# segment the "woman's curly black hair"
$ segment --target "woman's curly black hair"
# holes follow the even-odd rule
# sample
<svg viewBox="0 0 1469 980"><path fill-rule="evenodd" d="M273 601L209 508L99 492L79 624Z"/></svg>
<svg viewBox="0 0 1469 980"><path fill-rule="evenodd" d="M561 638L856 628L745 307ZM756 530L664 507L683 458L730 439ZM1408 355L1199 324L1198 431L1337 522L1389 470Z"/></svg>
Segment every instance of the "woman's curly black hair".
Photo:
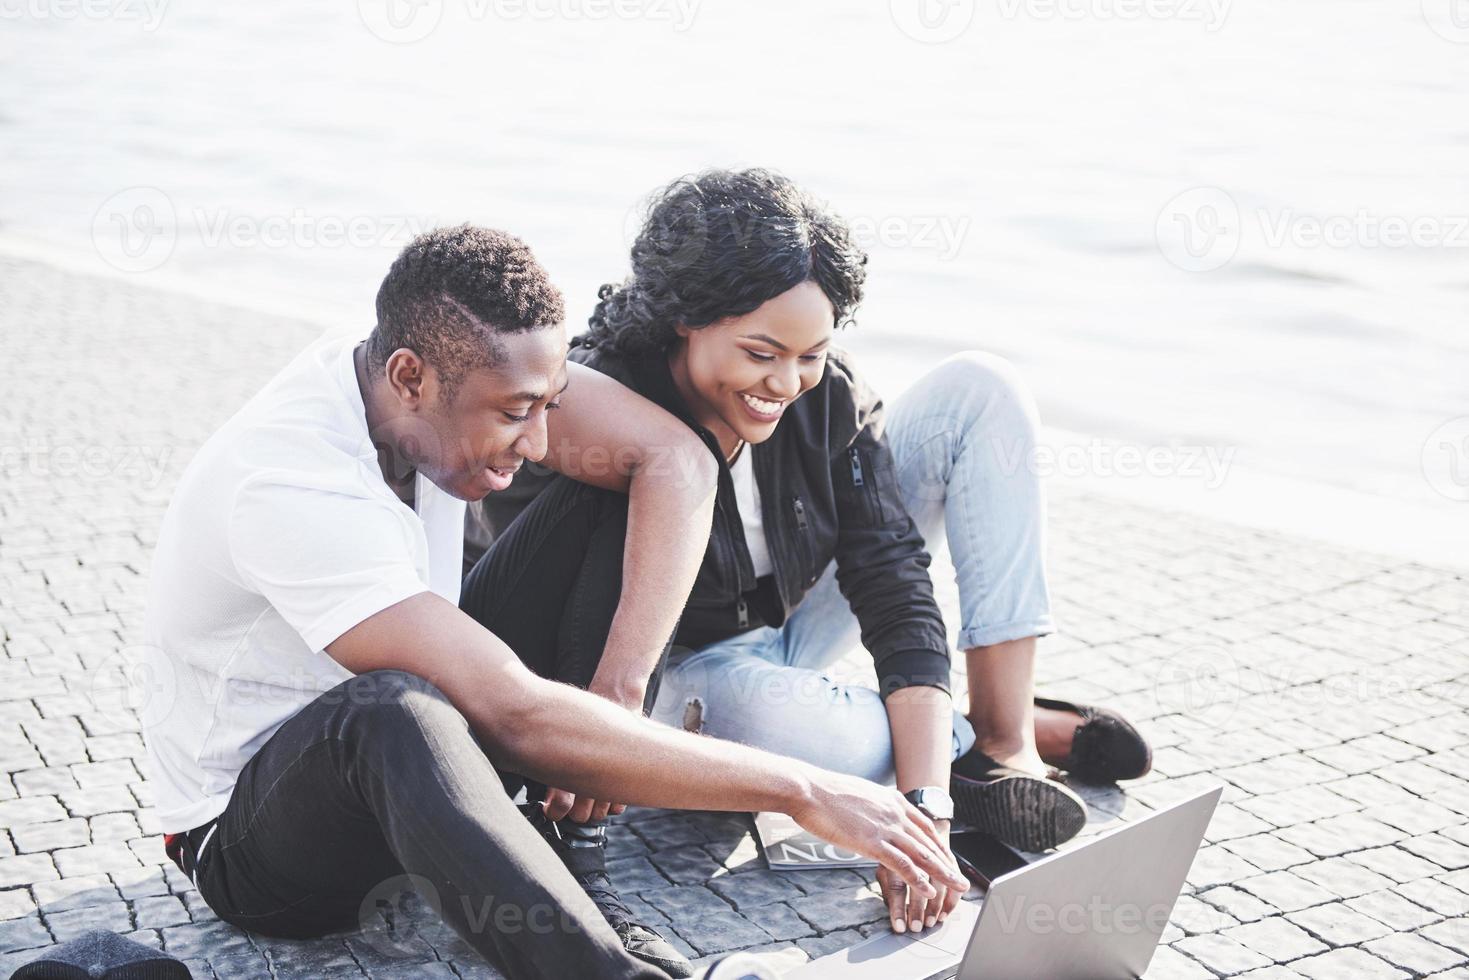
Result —
<svg viewBox="0 0 1469 980"><path fill-rule="evenodd" d="M748 314L769 300L806 281L816 281L835 309L835 327L849 324L861 299L867 258L844 221L781 174L759 168L736 171L716 169L677 179L654 195L631 251L632 272L623 283L603 285L587 331L576 342L631 355L666 349L676 338L675 326L704 327L724 318Z"/></svg>

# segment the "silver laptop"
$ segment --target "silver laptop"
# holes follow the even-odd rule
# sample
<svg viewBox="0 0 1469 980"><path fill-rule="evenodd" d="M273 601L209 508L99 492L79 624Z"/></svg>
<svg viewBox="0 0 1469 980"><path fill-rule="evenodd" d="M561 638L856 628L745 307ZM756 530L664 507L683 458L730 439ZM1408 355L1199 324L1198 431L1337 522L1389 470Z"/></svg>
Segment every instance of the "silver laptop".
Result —
<svg viewBox="0 0 1469 980"><path fill-rule="evenodd" d="M1218 787L995 879L981 903L961 902L942 926L912 936L885 932L784 974L787 980L1125 980L1141 977L1147 969L1223 790Z"/></svg>

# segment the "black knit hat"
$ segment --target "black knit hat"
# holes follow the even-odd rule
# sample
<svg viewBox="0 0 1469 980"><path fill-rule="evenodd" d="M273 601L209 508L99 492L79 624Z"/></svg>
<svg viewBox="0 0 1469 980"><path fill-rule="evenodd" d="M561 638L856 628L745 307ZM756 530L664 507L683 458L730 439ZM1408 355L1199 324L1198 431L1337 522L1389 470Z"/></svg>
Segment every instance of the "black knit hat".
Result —
<svg viewBox="0 0 1469 980"><path fill-rule="evenodd" d="M158 950L103 930L92 930L69 942L49 949L38 958L21 966L12 976L11 980L193 980L190 972L182 962Z"/></svg>

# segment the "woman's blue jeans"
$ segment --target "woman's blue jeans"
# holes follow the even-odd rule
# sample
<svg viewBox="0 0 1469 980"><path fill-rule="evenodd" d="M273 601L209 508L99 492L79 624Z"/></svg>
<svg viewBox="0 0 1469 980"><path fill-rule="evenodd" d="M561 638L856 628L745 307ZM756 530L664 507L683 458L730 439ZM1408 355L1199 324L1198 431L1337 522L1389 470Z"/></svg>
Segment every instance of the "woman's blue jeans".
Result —
<svg viewBox="0 0 1469 980"><path fill-rule="evenodd" d="M1045 500L1036 465L1037 409L1015 368L1002 358L979 352L965 352L946 359L888 407L886 434L896 461L904 503L932 552L946 542L956 573L960 604L959 650L1054 632L1044 566ZM676 727L697 723L705 733L803 759L822 767L890 783L895 776L887 713L876 688L832 677L831 668L860 642L858 621L836 585L834 562L782 627L765 627L695 650L673 651L651 717ZM954 757L974 745L974 731L958 709L954 715Z"/></svg>

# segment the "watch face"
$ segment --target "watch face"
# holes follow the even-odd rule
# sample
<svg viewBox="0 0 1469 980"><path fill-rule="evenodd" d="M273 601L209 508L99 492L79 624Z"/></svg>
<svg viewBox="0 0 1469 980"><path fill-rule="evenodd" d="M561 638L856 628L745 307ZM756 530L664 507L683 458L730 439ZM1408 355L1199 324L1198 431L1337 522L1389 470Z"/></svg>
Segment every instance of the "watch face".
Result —
<svg viewBox="0 0 1469 980"><path fill-rule="evenodd" d="M914 791L906 796L912 803L934 820L952 820L954 807L952 799L947 792L940 788L931 787Z"/></svg>

